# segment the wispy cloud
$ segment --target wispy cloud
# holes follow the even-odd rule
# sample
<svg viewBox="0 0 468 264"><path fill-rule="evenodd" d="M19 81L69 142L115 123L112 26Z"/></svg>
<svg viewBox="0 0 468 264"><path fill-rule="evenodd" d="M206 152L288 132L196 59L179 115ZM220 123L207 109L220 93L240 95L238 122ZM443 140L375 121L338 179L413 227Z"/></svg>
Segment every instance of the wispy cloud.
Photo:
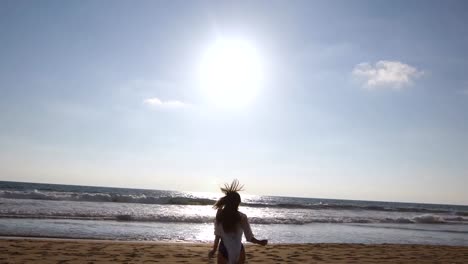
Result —
<svg viewBox="0 0 468 264"><path fill-rule="evenodd" d="M373 65L367 62L358 64L354 67L352 74L363 82L365 88L372 89L386 88L391 89L402 89L411 85L414 81L416 79L422 76L424 72L419 70L412 66L398 61L391 61L381 60Z"/></svg>
<svg viewBox="0 0 468 264"><path fill-rule="evenodd" d="M178 100L171 100L163 101L156 97L151 97L153 98L148 98L143 101L144 104L148 106L158 108L175 109L180 108L184 108L189 106L189 104L183 102Z"/></svg>

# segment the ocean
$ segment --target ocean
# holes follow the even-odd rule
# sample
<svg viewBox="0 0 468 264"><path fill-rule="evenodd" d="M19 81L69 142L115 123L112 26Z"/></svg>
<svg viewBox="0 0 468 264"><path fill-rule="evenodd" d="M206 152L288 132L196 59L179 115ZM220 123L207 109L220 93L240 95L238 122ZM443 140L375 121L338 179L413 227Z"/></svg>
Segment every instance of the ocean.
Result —
<svg viewBox="0 0 468 264"><path fill-rule="evenodd" d="M215 211L212 206L222 193L202 193L139 189L81 186L0 181L0 236L6 236L101 239L147 241L211 242L214 238L213 225ZM414 244L455 245L468 246L468 206L347 200L246 195L241 193L242 203L239 210L246 214L256 237L260 239L268 238L270 243L354 243L377 244L383 243Z"/></svg>

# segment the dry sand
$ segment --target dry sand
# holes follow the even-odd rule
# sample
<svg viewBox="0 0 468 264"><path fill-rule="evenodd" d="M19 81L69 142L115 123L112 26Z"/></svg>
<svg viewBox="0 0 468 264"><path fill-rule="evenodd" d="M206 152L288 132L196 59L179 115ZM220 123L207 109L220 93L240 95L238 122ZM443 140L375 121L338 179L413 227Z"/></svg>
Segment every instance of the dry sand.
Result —
<svg viewBox="0 0 468 264"><path fill-rule="evenodd" d="M54 239L8 238L0 238L0 263L215 263L215 259L208 259L207 254L210 248L210 244L136 242L82 240ZM254 245L246 245L247 263L397 263L468 263L468 247L454 246L408 245L394 245L332 244L273 244L265 247Z"/></svg>

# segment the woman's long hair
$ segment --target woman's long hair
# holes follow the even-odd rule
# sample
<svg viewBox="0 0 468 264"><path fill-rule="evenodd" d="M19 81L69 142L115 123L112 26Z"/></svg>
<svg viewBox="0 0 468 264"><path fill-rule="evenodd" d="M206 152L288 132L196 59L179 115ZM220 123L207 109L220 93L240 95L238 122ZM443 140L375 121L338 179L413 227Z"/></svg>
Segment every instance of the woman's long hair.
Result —
<svg viewBox="0 0 468 264"><path fill-rule="evenodd" d="M236 228L240 222L240 215L238 211L238 208L241 202L241 198L238 192L243 190L243 186L240 186L238 180L234 180L231 185L225 184L221 190L225 195L216 202L213 207L217 209L221 209L221 212L216 215L216 221L222 224L224 231L228 233L236 230Z"/></svg>

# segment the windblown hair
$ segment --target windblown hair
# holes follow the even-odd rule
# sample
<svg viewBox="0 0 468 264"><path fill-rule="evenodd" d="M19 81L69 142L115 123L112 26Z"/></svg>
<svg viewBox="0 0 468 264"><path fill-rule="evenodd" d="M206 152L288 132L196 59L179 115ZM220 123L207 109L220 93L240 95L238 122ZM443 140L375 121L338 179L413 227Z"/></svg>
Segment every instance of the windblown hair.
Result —
<svg viewBox="0 0 468 264"><path fill-rule="evenodd" d="M239 185L238 180L233 180L232 185L226 184L220 189L225 195L216 202L213 207L221 210L216 216L216 221L222 224L224 231L229 233L234 231L240 222L241 219L238 210L238 208L241 202L241 198L238 192L243 190L243 185Z"/></svg>

